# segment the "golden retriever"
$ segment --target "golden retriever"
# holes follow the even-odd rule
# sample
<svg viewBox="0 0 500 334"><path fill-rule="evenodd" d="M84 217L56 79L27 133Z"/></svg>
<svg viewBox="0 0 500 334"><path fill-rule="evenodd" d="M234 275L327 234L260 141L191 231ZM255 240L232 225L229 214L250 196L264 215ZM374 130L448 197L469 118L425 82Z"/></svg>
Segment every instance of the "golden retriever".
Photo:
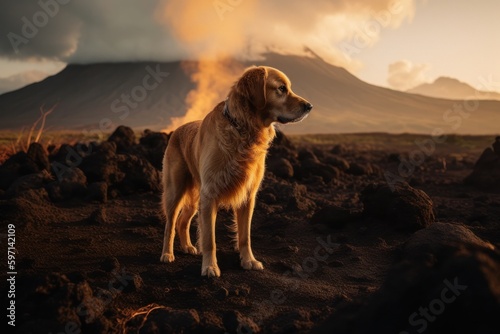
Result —
<svg viewBox="0 0 500 334"><path fill-rule="evenodd" d="M201 121L187 123L175 130L171 136L163 160L162 182L163 186L162 206L166 221L161 262L174 262L174 238L176 230L179 236L181 249L186 253L198 254L198 249L192 244L189 231L192 218L199 211L198 234L198 244L202 257L201 276L217 277L221 275L216 256L215 227L217 210L221 207L231 208L234 212L237 243L236 247L240 253L241 264L244 269L263 270L263 265L254 256L251 246L250 230L256 195L264 175L265 161L268 148L275 135L274 122L284 123L297 122L305 118L313 107L310 103L292 92L290 81L285 74L275 68L262 66L247 69L231 89L225 101L220 103Z"/></svg>

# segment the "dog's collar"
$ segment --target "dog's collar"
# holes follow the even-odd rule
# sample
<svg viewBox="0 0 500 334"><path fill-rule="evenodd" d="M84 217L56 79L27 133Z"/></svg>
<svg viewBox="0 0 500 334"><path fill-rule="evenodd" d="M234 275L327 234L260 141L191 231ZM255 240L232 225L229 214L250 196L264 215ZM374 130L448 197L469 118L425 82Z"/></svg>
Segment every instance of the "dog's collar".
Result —
<svg viewBox="0 0 500 334"><path fill-rule="evenodd" d="M223 115L235 129L239 130L240 127L236 120L230 115L228 105L228 103L226 99L223 110Z"/></svg>

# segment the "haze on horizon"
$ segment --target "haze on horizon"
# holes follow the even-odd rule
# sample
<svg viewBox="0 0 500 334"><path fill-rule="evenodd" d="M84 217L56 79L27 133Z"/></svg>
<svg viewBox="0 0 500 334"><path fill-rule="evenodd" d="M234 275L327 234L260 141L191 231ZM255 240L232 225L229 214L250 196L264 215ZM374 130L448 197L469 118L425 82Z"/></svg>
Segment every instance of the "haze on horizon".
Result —
<svg viewBox="0 0 500 334"><path fill-rule="evenodd" d="M262 52L268 51L302 55L307 47L331 64L344 67L365 81L382 86L405 90L441 76L453 77L477 87L487 81L489 90L500 91L500 42L494 35L500 28L497 16L500 11L500 2L492 0L469 1L403 0L319 0L312 5L303 1L223 0L192 1L148 0L139 2L132 0L89 1L71 0L8 1L0 3L0 27L3 36L0 40L0 93L40 80L59 71L68 63L118 62L123 61L154 60L163 61L224 56L257 59Z"/></svg>

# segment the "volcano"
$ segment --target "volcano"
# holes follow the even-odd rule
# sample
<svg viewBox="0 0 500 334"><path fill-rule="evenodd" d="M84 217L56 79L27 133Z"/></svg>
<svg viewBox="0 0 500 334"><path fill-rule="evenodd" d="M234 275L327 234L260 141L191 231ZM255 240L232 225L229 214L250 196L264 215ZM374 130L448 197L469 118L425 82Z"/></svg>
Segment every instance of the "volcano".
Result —
<svg viewBox="0 0 500 334"><path fill-rule="evenodd" d="M118 124L126 125L136 129L160 130L166 128L174 117L182 117L188 108L184 99L195 86L181 61L169 62L148 62L81 64L70 64L60 72L41 81L11 92L0 95L0 129L14 130L32 126L40 114L40 108L48 108L57 104L55 111L48 117L46 125L49 129L91 130L96 129L111 130ZM313 111L306 121L289 127L283 125L282 130L287 133L347 133L360 132L417 133L431 134L435 132L466 134L488 134L495 133L500 115L500 101L484 100L456 100L435 98L397 91L369 84L359 79L344 69L330 64L315 55L309 57L285 55L271 53L264 56L262 60L242 63L243 66L266 65L278 68L290 77L295 92L307 99L314 105Z"/></svg>

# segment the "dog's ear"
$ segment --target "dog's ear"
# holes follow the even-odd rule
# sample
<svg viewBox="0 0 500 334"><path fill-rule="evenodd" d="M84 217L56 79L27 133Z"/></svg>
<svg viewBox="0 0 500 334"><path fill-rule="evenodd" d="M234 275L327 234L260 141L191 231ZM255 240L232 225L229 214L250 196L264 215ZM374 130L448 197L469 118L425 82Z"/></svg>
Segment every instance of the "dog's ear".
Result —
<svg viewBox="0 0 500 334"><path fill-rule="evenodd" d="M238 92L244 96L259 110L263 109L266 104L266 89L267 69L261 66L259 67L254 67L247 69L243 76L240 79L237 84L237 88Z"/></svg>

